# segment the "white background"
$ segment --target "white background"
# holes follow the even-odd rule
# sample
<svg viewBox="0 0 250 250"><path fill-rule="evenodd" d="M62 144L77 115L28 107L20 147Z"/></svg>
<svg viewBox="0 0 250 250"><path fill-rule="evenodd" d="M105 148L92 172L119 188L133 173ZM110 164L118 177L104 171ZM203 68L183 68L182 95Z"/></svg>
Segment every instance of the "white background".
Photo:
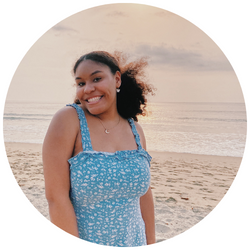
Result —
<svg viewBox="0 0 250 250"><path fill-rule="evenodd" d="M19 0L8 0L0 3L0 30L1 34L0 45L0 67L1 71L0 78L0 107L2 120L5 99L11 79L18 65L29 49L36 41L45 32L61 20L82 10L103 4L116 3L140 3L162 8L172 12L190 21L205 32L222 50L232 65L237 75L243 91L248 111L250 107L250 78L249 74L250 42L249 32L250 28L249 1L245 0L183 0L119 1L47 0L39 1ZM250 215L250 199L249 195L250 187L249 155L250 149L248 139L242 163L236 178L228 192L219 204L206 218L186 232L171 239L151 246L157 249L190 249L194 250L214 249L231 249L250 249L249 233ZM1 233L0 249L83 249L87 247L102 248L108 248L82 241L58 229L43 217L31 204L22 192L15 180L10 169L4 148L3 137L1 132L0 144L1 148L0 189L0 227ZM3 130L1 119L1 131Z"/></svg>

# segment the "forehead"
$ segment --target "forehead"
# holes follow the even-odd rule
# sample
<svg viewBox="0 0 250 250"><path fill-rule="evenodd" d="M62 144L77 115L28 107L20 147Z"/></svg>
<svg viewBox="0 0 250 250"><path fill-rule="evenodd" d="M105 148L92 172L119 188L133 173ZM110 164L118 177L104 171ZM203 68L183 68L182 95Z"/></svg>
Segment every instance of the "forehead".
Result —
<svg viewBox="0 0 250 250"><path fill-rule="evenodd" d="M82 74L90 74L97 70L104 71L104 72L107 71L111 72L108 66L102 63L97 62L90 60L85 60L80 63L77 68L76 71L75 75Z"/></svg>

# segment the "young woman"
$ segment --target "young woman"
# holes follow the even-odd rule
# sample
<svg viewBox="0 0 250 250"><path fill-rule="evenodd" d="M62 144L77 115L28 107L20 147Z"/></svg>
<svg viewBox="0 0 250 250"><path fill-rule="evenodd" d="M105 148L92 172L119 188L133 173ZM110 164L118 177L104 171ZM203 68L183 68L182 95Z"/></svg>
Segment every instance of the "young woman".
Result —
<svg viewBox="0 0 250 250"><path fill-rule="evenodd" d="M51 221L56 225L67 232L88 241L100 244L114 246L138 246L155 243L154 208L152 194L150 187L150 162L151 158L146 151L146 143L142 128L136 121L139 114L143 114L146 103L145 95L153 90L149 86L140 80L146 61L142 59L121 67L122 59L121 54L112 55L103 51L94 51L79 58L73 69L76 85L76 99L74 104L68 105L57 112L53 118L47 132L43 146L43 158L46 194L48 202Z"/></svg>

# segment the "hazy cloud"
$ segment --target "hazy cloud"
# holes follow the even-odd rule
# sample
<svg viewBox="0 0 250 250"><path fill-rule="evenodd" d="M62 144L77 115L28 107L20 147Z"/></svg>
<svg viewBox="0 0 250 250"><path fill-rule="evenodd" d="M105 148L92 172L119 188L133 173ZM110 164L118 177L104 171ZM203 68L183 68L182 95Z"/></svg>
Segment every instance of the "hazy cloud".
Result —
<svg viewBox="0 0 250 250"><path fill-rule="evenodd" d="M170 15L172 13L165 11L160 11L162 10L155 12L154 15L160 17L165 17Z"/></svg>
<svg viewBox="0 0 250 250"><path fill-rule="evenodd" d="M135 52L136 53L144 56L148 56L151 64L160 65L167 65L176 67L181 68L185 68L187 69L208 71L213 70L233 70L226 58L221 58L219 59L206 57L200 53L184 49L177 49L173 47L157 46L152 46L143 44L136 47Z"/></svg>
<svg viewBox="0 0 250 250"><path fill-rule="evenodd" d="M75 29L65 26L61 24L58 24L54 26L53 25L52 30L56 31L65 32L70 32L68 31L73 32L77 32Z"/></svg>
<svg viewBox="0 0 250 250"><path fill-rule="evenodd" d="M119 11L111 11L113 12L109 12L107 15L107 16L112 17L127 17L128 16L125 12Z"/></svg>

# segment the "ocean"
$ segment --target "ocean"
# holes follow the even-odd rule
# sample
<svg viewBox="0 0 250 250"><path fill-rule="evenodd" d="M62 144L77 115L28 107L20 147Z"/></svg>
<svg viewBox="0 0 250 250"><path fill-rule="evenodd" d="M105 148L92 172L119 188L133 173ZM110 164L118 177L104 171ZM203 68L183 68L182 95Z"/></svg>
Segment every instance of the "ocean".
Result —
<svg viewBox="0 0 250 250"><path fill-rule="evenodd" d="M147 142L147 151L173 152L210 155L227 156L242 157L244 152L246 137L246 131L247 125L246 112L244 103L148 103L147 114L145 117L139 116L139 121L144 131ZM56 103L30 103L6 102L3 121L4 137L5 142L42 143L50 122L55 112L64 106L64 104Z"/></svg>

